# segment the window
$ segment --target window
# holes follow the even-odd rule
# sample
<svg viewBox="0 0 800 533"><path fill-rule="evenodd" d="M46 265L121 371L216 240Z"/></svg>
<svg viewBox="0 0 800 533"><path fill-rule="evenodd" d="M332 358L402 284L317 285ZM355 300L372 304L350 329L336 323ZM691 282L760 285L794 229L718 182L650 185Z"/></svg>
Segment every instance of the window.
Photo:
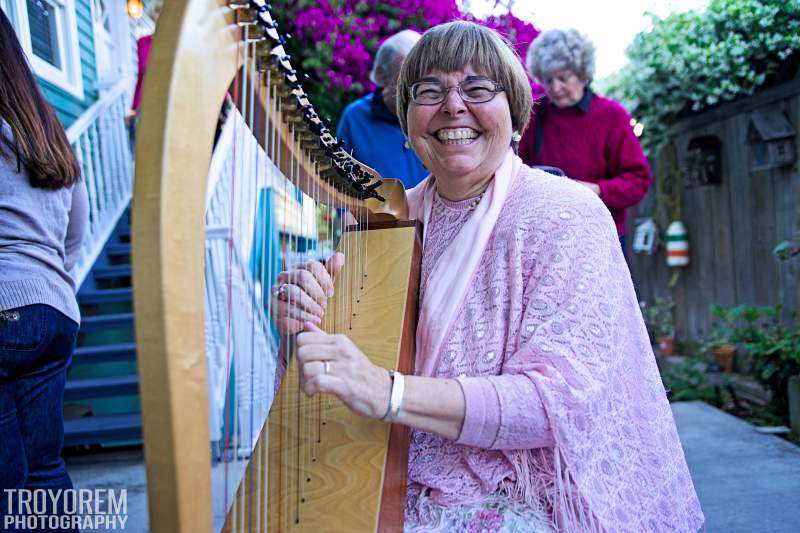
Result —
<svg viewBox="0 0 800 533"><path fill-rule="evenodd" d="M35 55L58 69L61 68L61 52L58 37L59 25L57 21L59 14L56 7L46 0L26 0L32 51Z"/></svg>
<svg viewBox="0 0 800 533"><path fill-rule="evenodd" d="M16 30L21 44L29 59L34 72L39 76L79 98L83 99L83 88L80 64L77 25L75 13L75 0L0 0L0 4L9 16Z"/></svg>

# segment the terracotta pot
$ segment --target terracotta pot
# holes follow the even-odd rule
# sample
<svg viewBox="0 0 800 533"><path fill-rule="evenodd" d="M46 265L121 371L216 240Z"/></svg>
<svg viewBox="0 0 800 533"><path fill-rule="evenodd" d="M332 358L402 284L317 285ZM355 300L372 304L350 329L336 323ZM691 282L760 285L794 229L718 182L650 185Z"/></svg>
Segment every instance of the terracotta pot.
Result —
<svg viewBox="0 0 800 533"><path fill-rule="evenodd" d="M674 338L669 336L659 337L657 340L658 344L658 348L659 354L663 357L668 357L674 354Z"/></svg>
<svg viewBox="0 0 800 533"><path fill-rule="evenodd" d="M714 348L713 351L714 361L721 367L723 372L730 373L733 371L733 363L736 350L736 346L731 344L724 344Z"/></svg>

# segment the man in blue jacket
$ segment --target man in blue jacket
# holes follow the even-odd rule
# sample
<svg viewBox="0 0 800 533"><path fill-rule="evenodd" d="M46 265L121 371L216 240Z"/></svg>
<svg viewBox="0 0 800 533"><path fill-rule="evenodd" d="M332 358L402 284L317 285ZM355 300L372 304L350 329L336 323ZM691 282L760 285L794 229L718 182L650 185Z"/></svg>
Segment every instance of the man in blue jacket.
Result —
<svg viewBox="0 0 800 533"><path fill-rule="evenodd" d="M346 107L338 125L337 136L343 143L345 149L352 152L355 158L379 172L383 178L396 178L401 180L406 188L412 188L429 174L409 144L402 131L396 114L395 93L400 67L407 54L420 38L419 34L411 30L404 30L387 39L378 49L369 79L379 87L375 91L358 99Z"/></svg>

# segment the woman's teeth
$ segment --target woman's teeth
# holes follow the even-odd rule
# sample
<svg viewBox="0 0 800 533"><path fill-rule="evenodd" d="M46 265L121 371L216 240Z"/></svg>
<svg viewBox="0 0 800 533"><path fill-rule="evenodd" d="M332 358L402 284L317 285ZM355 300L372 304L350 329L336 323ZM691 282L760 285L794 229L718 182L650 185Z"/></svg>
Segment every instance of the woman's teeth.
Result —
<svg viewBox="0 0 800 533"><path fill-rule="evenodd" d="M459 129L439 130L437 133L437 138L444 144L468 144L480 135L474 130L466 128Z"/></svg>

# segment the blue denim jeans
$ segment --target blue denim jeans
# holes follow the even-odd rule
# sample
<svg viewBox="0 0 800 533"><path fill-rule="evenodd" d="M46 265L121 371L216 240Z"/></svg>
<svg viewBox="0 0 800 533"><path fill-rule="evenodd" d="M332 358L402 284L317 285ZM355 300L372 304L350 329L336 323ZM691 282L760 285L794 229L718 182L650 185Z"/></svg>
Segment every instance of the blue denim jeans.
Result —
<svg viewBox="0 0 800 533"><path fill-rule="evenodd" d="M45 305L31 305L23 307L0 311L0 531L4 530L6 513L17 514L19 507L13 493L9 510L9 498L4 489L72 489L72 483L60 454L63 441L63 397L67 369L74 349L78 328L76 323L52 307ZM64 510L47 508L45 515L62 515Z"/></svg>

